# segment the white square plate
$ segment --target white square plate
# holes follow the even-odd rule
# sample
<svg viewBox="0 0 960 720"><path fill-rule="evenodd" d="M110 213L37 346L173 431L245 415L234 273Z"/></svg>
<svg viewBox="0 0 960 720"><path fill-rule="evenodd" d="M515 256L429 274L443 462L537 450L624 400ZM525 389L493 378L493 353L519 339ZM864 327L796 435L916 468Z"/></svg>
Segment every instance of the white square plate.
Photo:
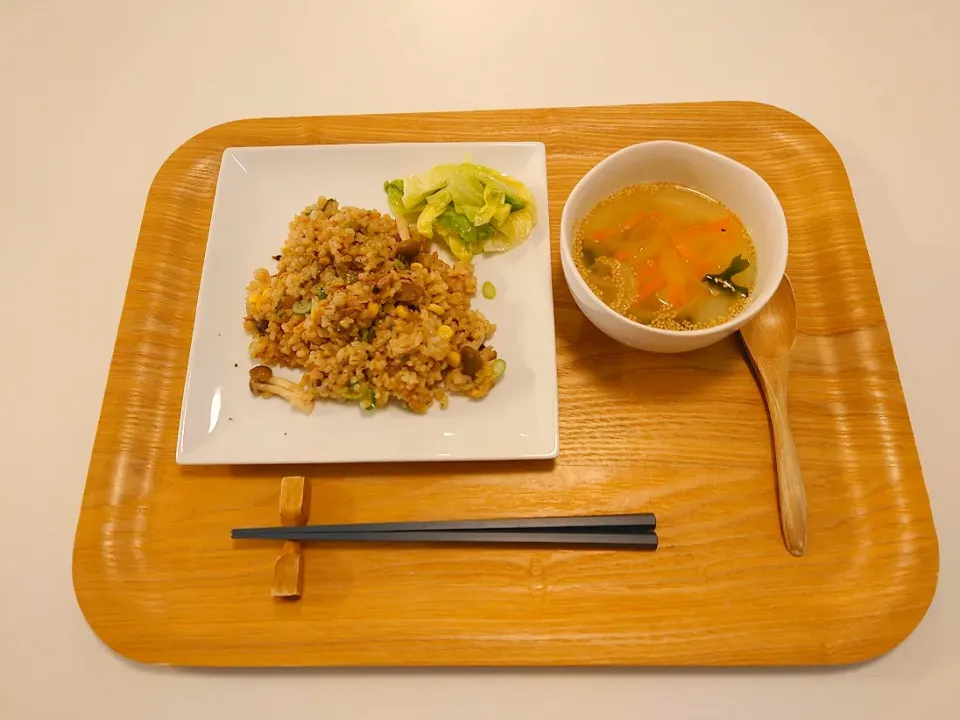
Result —
<svg viewBox="0 0 960 720"><path fill-rule="evenodd" d="M214 202L183 399L177 453L179 464L331 463L346 462L551 458L558 454L558 408L545 150L543 143L426 143L232 148L224 151ZM302 414L279 399L254 398L248 387L250 337L244 331L245 289L256 267L271 267L271 256L280 252L292 216L322 194L343 204L389 212L383 182L427 170L434 165L466 160L493 167L524 182L536 198L538 222L530 237L519 247L505 253L475 258L478 286L488 279L498 290L494 300L476 295L472 304L498 326L492 343L508 366L498 385L480 402L452 394L447 411L436 405L421 417L394 405L370 414L356 406L319 400L310 416ZM278 370L278 374L297 380L300 373Z"/></svg>

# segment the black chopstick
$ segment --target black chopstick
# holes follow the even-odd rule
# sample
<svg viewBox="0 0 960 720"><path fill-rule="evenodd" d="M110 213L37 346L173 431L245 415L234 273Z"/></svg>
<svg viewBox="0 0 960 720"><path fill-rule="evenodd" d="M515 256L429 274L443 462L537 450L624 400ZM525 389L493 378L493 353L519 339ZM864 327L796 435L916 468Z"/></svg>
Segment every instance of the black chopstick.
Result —
<svg viewBox="0 0 960 720"><path fill-rule="evenodd" d="M370 523L301 526L296 528L298 532L315 534L357 532L399 532L498 531L519 531L548 530L552 532L616 532L620 530L631 532L650 532L656 529L656 518L651 512L619 515L491 519L477 520ZM265 533L282 532L289 528L242 528L232 530L233 539L266 537Z"/></svg>
<svg viewBox="0 0 960 720"><path fill-rule="evenodd" d="M540 533L561 534L573 536L594 534L627 535L646 534L654 531L646 526L621 526L534 528L491 529L487 528L461 530L443 529L424 529L380 530L330 530L326 527L319 531L313 529L309 526L286 526L280 527L245 528L234 529L231 534L232 539L269 539L286 540L292 531L300 537L308 536L323 540L327 535L368 534L375 534L405 532L427 532L439 534L455 532L468 532L480 534L509 532L519 534L535 534Z"/></svg>
<svg viewBox="0 0 960 720"><path fill-rule="evenodd" d="M280 528L250 528L240 537L235 530L233 538L279 540L305 542L382 542L405 543L494 544L576 546L614 547L655 550L658 544L657 535L652 531L636 532L522 532L489 530L475 531L458 531L454 530L432 531L342 532L305 532L301 526ZM284 531L258 534L257 530Z"/></svg>

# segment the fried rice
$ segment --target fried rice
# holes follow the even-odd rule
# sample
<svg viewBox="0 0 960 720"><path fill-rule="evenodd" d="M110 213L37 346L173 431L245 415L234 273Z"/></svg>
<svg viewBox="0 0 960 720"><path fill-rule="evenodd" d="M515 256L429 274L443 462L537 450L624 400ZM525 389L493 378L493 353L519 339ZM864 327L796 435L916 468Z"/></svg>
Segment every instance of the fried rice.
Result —
<svg viewBox="0 0 960 720"><path fill-rule="evenodd" d="M419 414L427 411L435 402L446 408L450 391L478 399L489 394L506 367L488 342L496 327L469 305L477 287L471 263L448 264L428 248L430 243L412 228L400 227L393 218L373 210L339 206L336 201L321 197L293 218L274 273L265 268L257 269L247 287L245 329L252 337L250 356L266 365L304 370L299 384L271 378L269 368L261 366L251 371L251 390L265 396L280 395L306 411L320 398L359 403L365 409L383 408L394 398Z"/></svg>

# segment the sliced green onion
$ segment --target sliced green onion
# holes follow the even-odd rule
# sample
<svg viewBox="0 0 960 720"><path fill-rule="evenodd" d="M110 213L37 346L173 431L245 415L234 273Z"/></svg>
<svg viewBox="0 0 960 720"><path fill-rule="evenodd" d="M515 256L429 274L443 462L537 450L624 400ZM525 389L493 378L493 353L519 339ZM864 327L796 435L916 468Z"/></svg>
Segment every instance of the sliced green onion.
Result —
<svg viewBox="0 0 960 720"><path fill-rule="evenodd" d="M506 362L502 359L496 359L492 364L492 368L491 368L494 378L498 378L504 374L506 367Z"/></svg>
<svg viewBox="0 0 960 720"><path fill-rule="evenodd" d="M485 281L482 286L482 294L484 298L489 299L494 299L496 296L496 289L494 285L489 281Z"/></svg>
<svg viewBox="0 0 960 720"><path fill-rule="evenodd" d="M292 307L292 311L296 314L302 314L304 315L309 313L311 309L313 301L312 299L307 299L301 301L295 302Z"/></svg>
<svg viewBox="0 0 960 720"><path fill-rule="evenodd" d="M323 300L327 298L327 294L325 290L322 286L318 285L314 289L314 291L317 295L319 300Z"/></svg>
<svg viewBox="0 0 960 720"><path fill-rule="evenodd" d="M348 387L341 390L340 393L345 400L354 401L360 400L362 396L362 389L358 383L350 383Z"/></svg>

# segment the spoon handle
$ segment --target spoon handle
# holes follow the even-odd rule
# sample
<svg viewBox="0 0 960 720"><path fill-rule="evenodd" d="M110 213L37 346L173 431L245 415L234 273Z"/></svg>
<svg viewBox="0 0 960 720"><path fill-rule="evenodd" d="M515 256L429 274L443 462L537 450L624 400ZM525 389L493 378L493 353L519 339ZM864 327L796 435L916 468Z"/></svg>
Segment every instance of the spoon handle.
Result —
<svg viewBox="0 0 960 720"><path fill-rule="evenodd" d="M785 544L791 555L800 556L805 552L807 540L807 503L804 483L787 411L786 382L788 363L787 358L775 361L764 361L758 369L765 394L772 427L777 470L777 478L781 525Z"/></svg>

